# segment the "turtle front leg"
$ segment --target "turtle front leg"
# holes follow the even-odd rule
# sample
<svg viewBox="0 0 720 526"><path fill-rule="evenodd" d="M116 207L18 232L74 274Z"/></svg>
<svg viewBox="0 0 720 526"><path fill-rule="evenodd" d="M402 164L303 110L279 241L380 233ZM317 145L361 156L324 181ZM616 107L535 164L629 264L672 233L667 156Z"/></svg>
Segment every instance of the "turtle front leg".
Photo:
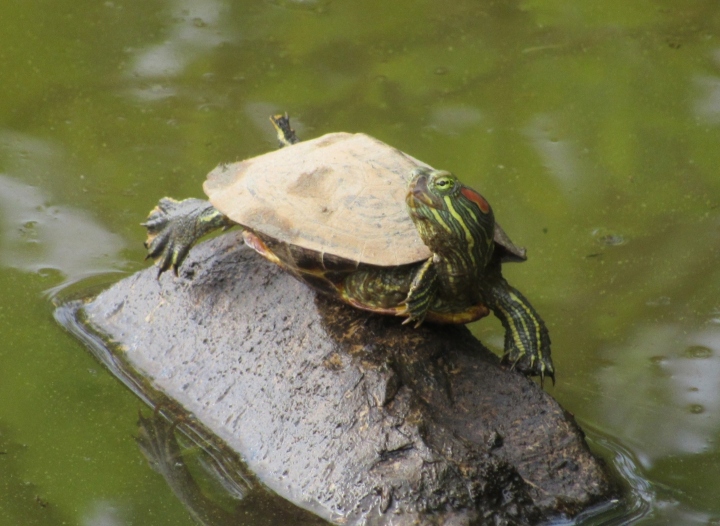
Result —
<svg viewBox="0 0 720 526"><path fill-rule="evenodd" d="M509 285L503 277L497 277L491 282L491 286L487 291L487 302L492 311L500 320L505 330L505 340L503 361L510 363L521 372L528 375L539 375L542 384L546 375L555 381L555 372L551 357L549 333L545 324L536 311L524 296L516 289Z"/></svg>
<svg viewBox="0 0 720 526"><path fill-rule="evenodd" d="M147 258L152 258L158 268L158 277L165 271L171 268L176 275L180 266L191 248L201 237L219 228L228 228L234 224L231 220L221 213L208 202L203 200L192 198L181 201L166 197L160 200L158 204L150 213L147 219L142 225L147 228L148 236L144 244L148 251Z"/></svg>
<svg viewBox="0 0 720 526"><path fill-rule="evenodd" d="M405 303L405 308L398 314L407 316L407 319L403 321L403 324L414 323L416 328L420 326L424 320L431 306L435 300L438 286L436 270L433 262L433 258L429 258L417 271L411 284Z"/></svg>

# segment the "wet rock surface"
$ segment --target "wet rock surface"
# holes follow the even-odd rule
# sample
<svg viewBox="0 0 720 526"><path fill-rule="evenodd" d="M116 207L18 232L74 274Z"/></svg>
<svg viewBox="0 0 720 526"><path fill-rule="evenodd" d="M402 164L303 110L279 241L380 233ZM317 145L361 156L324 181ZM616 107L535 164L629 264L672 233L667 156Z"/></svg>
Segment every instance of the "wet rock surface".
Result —
<svg viewBox="0 0 720 526"><path fill-rule="evenodd" d="M333 523L372 525L449 524L534 524L558 515L572 515L617 493L601 462L590 453L574 420L538 385L504 366L463 327L424 326L414 330L397 318L367 314L322 297L242 245L238 231L207 241L193 249L178 278L167 273L158 280L153 267L119 282L83 307L86 324L116 343L126 364L190 413L240 455L262 482L280 495Z"/></svg>

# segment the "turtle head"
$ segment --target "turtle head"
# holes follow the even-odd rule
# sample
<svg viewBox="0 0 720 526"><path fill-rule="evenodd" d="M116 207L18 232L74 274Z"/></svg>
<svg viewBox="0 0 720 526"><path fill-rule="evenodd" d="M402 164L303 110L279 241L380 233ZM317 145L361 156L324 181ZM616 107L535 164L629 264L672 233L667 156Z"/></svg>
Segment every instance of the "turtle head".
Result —
<svg viewBox="0 0 720 526"><path fill-rule="evenodd" d="M471 255L470 265L484 268L492 254L494 230L495 226L493 213L489 204L478 192L464 185L450 172L421 167L412 171L406 198L407 209L424 243L436 254L443 256L453 255L460 256L464 259Z"/></svg>

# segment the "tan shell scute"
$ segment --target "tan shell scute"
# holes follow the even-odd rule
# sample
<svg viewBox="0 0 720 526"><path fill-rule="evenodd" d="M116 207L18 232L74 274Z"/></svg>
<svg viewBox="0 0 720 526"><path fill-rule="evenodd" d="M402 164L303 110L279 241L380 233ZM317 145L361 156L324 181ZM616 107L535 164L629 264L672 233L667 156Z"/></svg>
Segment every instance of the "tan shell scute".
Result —
<svg viewBox="0 0 720 526"><path fill-rule="evenodd" d="M219 166L209 174L203 188L213 205L235 222L283 242L298 245L323 254L328 253L355 261L381 266L392 266L421 261L431 256L429 249L425 246L406 210L405 199L410 171L426 164L378 140L363 134L331 133L315 139L298 143L242 162Z"/></svg>

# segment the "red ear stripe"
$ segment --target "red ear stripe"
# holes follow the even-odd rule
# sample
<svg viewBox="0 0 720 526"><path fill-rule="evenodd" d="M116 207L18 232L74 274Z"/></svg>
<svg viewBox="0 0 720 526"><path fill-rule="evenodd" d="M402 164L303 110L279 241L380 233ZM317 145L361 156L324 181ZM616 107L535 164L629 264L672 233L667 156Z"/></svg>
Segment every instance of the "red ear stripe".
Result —
<svg viewBox="0 0 720 526"><path fill-rule="evenodd" d="M476 204L482 212L486 214L490 212L490 207L489 203L485 199L485 198L475 191L467 187L463 187L460 191L465 197Z"/></svg>

